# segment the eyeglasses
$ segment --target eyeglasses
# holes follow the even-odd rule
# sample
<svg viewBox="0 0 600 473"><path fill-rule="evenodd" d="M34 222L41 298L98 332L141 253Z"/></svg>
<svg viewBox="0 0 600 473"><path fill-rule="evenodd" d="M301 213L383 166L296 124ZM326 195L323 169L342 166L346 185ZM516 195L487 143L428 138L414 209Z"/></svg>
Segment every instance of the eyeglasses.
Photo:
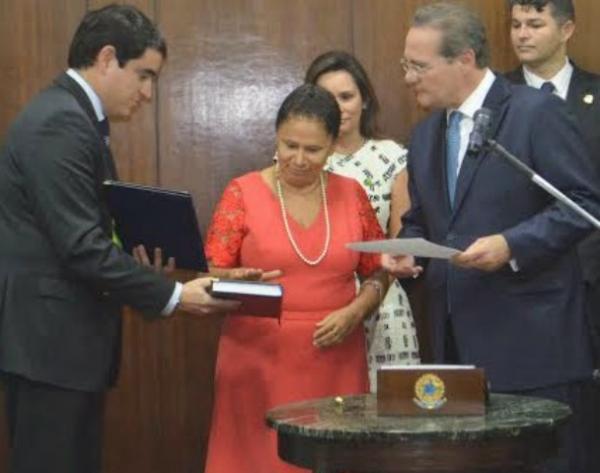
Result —
<svg viewBox="0 0 600 473"><path fill-rule="evenodd" d="M430 64L416 63L405 58L400 59L400 64L403 70L407 75L410 71L414 72L417 76L421 76L434 66Z"/></svg>

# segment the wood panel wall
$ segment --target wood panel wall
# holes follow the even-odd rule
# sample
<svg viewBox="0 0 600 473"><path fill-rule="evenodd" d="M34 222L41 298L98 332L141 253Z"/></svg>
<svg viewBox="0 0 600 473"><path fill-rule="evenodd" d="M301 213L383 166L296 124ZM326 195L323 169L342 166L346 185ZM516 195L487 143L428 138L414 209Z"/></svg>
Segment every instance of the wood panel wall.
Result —
<svg viewBox="0 0 600 473"><path fill-rule="evenodd" d="M155 92L155 100L141 109L131 122L113 124L111 141L121 179L190 190L195 198L201 228L205 230L214 206L229 178L269 164L273 152L274 119L280 100L302 80L304 68L319 53L336 47L354 52L369 71L382 104L380 121L384 134L406 143L413 125L421 116L403 83L399 62L411 14L427 0L137 0L131 1L158 22L169 43L169 59ZM120 385L110 393L106 423L105 473L198 473L202 471L212 402L212 379L219 326L219 320L185 317L154 323L145 322L130 311L125 311L123 362ZM84 11L109 3L105 0L0 0L0 142L13 118L32 95L65 68L68 43ZM478 10L487 24L493 51L493 68L503 71L515 65L508 37L509 24L504 0L470 0L463 2ZM594 0L577 0L578 28L570 53L581 66L600 71L600 58L594 49L594 21L600 14L600 3ZM7 453L4 423L0 421L0 473L4 472Z"/></svg>

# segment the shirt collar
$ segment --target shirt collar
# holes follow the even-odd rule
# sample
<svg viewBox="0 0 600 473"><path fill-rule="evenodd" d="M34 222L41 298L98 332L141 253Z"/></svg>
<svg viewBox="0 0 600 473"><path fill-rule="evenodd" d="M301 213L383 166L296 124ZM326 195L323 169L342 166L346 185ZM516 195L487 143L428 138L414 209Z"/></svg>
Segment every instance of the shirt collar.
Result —
<svg viewBox="0 0 600 473"><path fill-rule="evenodd" d="M99 97L93 89L89 84L75 69L69 68L66 72L69 76L79 84L86 94L91 102L97 118L99 122L100 121L104 120L105 116L103 109L102 103Z"/></svg>
<svg viewBox="0 0 600 473"><path fill-rule="evenodd" d="M544 82L552 82L556 89L554 93L564 99L566 99L570 82L574 69L568 58L565 58L565 64L551 79L545 79L537 75L531 71L524 64L523 70L525 81L528 85L539 89Z"/></svg>
<svg viewBox="0 0 600 473"><path fill-rule="evenodd" d="M489 92L496 78L495 74L488 68L486 68L485 75L479 84L471 94L461 105L457 110L469 118L473 119L475 112L483 106L485 99ZM447 109L447 119L452 111L455 111L452 109Z"/></svg>

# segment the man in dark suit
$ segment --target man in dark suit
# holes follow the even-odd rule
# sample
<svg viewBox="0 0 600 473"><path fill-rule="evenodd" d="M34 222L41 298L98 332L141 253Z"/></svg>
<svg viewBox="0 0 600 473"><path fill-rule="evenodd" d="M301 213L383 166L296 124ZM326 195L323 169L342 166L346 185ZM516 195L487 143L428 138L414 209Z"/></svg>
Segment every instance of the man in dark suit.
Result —
<svg viewBox="0 0 600 473"><path fill-rule="evenodd" d="M484 368L494 391L520 393L558 399L570 404L576 413L568 447L577 442L580 385L592 376L592 363L588 327L584 318L582 277L574 245L589 233L591 226L566 207L558 203L506 161L485 151L478 153L466 152L475 111L484 106L494 112L490 135L537 172L595 215L600 214L600 195L585 143L560 98L522 86L514 86L501 77L496 77L488 67L489 53L484 25L472 11L454 4L434 4L418 9L407 35L403 61L406 84L412 89L420 107L437 110L415 128L410 142L408 167L411 207L403 218L402 237L424 237L436 243L462 250L452 261L429 260L426 282L435 361L475 364ZM399 277L416 276L423 270L411 256L383 256L384 266ZM578 454L572 449L568 452L575 473ZM563 458L562 471L568 471Z"/></svg>
<svg viewBox="0 0 600 473"><path fill-rule="evenodd" d="M158 317L171 314L176 306L188 312L200 314L221 313L232 310L237 304L211 298L206 291L210 279L204 277L185 284L172 282L139 265L112 242L112 224L102 190L103 180L116 178L115 167L106 141L108 128L103 124L105 117L127 119L143 101L151 100L153 84L166 57L166 44L153 24L136 8L113 5L87 14L77 29L69 53L69 70L31 101L13 123L0 155L0 350L0 374L4 386L11 447L10 473L33 473L100 472L102 419L105 390L114 383L118 368L121 337L120 305L127 304Z"/></svg>
<svg viewBox="0 0 600 473"><path fill-rule="evenodd" d="M572 0L511 0L511 39L514 50L522 66L506 74L507 78L513 82L539 88L545 83L550 83L554 93L566 101L568 109L577 117L579 125L590 150L591 156L596 168L600 170L600 92L600 76L582 69L568 59L567 52L567 45L575 30L575 12ZM594 232L579 245L578 250L586 287L586 301L587 313L593 336L595 361L595 367L600 369L600 232Z"/></svg>
<svg viewBox="0 0 600 473"><path fill-rule="evenodd" d="M593 164L600 170L600 76L580 68L569 59L567 53L568 42L575 32L575 8L572 0L510 0L511 26L511 41L516 55L521 63L520 67L505 75L512 82L538 88L546 88L566 101L568 110L576 117L591 154ZM586 418L586 439L597 439L600 433L600 232L595 231L577 246L585 284L585 307L592 336L595 372L595 383L586 388L589 399ZM588 471L600 471L600 453L597 448L589 447Z"/></svg>

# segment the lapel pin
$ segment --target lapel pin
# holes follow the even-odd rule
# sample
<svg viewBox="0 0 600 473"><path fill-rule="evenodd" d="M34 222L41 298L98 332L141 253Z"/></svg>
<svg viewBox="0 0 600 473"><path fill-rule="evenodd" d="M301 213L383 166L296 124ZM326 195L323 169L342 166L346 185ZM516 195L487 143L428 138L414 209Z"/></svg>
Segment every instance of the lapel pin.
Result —
<svg viewBox="0 0 600 473"><path fill-rule="evenodd" d="M586 94L583 98L583 102L588 105L589 105L593 104L594 100L594 96L591 94Z"/></svg>

